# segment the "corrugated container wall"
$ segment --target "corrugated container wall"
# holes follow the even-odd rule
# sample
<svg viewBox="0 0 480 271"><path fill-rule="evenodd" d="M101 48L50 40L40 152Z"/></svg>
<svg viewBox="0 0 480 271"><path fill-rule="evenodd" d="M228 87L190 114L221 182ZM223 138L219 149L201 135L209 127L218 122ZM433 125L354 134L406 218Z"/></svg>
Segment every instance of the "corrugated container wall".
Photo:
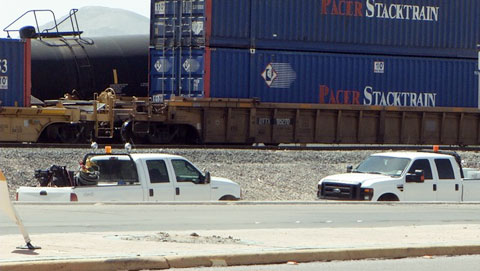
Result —
<svg viewBox="0 0 480 271"><path fill-rule="evenodd" d="M27 97L25 81L26 77L25 76L25 43L19 40L11 39L0 39L0 102L1 100L0 106L25 106Z"/></svg>
<svg viewBox="0 0 480 271"><path fill-rule="evenodd" d="M182 49L173 50L169 57L163 57L163 52L152 51L151 73L152 95L156 98L165 98L173 94L179 96L230 98L258 98L263 102L272 102L369 105L431 107L477 107L478 94L477 89L478 79L475 73L477 63L476 59L425 58L417 57L343 54L262 50L251 51L247 49L207 48L203 49Z"/></svg>
<svg viewBox="0 0 480 271"><path fill-rule="evenodd" d="M474 0L284 0L152 0L151 45L158 49L164 46L219 47L267 49L301 51L319 51L353 53L403 55L476 58L476 47L480 40L480 1Z"/></svg>

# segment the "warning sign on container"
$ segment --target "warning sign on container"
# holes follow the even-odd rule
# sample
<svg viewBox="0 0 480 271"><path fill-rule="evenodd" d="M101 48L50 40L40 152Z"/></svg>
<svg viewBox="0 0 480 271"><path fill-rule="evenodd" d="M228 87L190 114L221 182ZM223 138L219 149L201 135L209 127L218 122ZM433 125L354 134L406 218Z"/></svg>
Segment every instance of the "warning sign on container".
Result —
<svg viewBox="0 0 480 271"><path fill-rule="evenodd" d="M0 89L4 90L8 89L8 76L0 76Z"/></svg>

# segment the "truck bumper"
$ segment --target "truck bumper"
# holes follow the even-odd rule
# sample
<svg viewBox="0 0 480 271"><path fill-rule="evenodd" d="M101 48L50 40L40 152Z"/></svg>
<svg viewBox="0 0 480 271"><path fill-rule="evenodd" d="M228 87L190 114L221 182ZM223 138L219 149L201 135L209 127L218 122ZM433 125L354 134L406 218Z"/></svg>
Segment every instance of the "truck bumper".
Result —
<svg viewBox="0 0 480 271"><path fill-rule="evenodd" d="M344 200L365 201L369 201L372 199L373 193L365 193L365 190L361 188L361 184L349 184L326 182L322 182L324 183L318 185L317 197L318 199L337 200Z"/></svg>

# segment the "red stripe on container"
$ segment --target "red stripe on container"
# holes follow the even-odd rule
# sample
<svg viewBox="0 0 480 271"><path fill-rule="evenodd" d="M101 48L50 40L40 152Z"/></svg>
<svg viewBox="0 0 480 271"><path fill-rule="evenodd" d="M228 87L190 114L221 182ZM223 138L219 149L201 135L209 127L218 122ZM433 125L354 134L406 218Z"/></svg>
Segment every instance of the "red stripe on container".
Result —
<svg viewBox="0 0 480 271"><path fill-rule="evenodd" d="M210 38L212 31L212 0L206 0L205 7L205 45L208 47L210 43Z"/></svg>
<svg viewBox="0 0 480 271"><path fill-rule="evenodd" d="M31 40L26 38L26 42L24 44L24 106L29 107L31 104Z"/></svg>
<svg viewBox="0 0 480 271"><path fill-rule="evenodd" d="M206 98L210 97L210 88L211 68L211 49L207 47L205 49L205 55L204 62L205 68L204 89L204 94Z"/></svg>

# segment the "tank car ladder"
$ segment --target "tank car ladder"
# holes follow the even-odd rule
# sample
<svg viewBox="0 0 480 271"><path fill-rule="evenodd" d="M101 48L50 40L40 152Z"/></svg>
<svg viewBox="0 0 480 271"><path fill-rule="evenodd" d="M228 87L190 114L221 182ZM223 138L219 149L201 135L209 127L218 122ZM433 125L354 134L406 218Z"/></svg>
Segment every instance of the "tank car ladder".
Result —
<svg viewBox="0 0 480 271"><path fill-rule="evenodd" d="M85 49L85 46L81 43L90 43L84 39L78 38L62 38L61 40L64 44L71 51L75 61L76 65L76 77L77 85L81 90L86 89L94 89L94 77L93 68L91 64L90 59ZM76 97L82 99L90 99L93 97Z"/></svg>

